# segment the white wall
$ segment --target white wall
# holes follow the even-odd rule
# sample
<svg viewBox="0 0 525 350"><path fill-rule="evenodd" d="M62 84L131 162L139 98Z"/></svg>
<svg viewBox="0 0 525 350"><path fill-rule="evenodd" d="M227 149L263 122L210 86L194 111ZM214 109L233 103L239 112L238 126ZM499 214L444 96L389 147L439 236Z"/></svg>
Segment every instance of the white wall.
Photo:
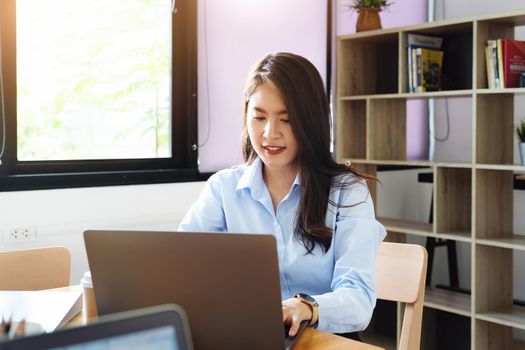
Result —
<svg viewBox="0 0 525 350"><path fill-rule="evenodd" d="M203 182L186 183L109 187L13 192L0 192L0 232L3 236L0 240L0 250L10 250L57 245L68 247L72 255L72 266L71 281L74 285L79 283L82 273L88 269L82 233L86 229L131 229L176 230L180 221L191 205L197 198L203 186ZM37 241L25 244L7 244L3 238L11 228L28 227L35 228L37 232Z"/></svg>

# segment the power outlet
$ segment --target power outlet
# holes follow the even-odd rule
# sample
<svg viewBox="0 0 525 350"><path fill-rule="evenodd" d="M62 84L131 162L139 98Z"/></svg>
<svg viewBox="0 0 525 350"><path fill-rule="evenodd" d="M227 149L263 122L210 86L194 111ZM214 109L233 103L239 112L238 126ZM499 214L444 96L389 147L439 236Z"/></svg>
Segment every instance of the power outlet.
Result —
<svg viewBox="0 0 525 350"><path fill-rule="evenodd" d="M4 232L4 242L9 243L20 243L31 242L36 241L36 228L28 227L17 227L15 228L11 228L5 231Z"/></svg>

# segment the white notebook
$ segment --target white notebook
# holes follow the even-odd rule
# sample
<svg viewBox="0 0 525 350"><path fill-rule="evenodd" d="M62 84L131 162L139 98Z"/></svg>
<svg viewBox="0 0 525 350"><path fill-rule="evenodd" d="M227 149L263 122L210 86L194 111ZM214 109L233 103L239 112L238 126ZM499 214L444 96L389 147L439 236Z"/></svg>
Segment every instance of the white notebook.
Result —
<svg viewBox="0 0 525 350"><path fill-rule="evenodd" d="M44 332L51 332L63 326L72 318L82 310L82 303L81 292L76 291L0 291L0 316L6 320L11 318L14 323L24 319L28 322L39 324Z"/></svg>

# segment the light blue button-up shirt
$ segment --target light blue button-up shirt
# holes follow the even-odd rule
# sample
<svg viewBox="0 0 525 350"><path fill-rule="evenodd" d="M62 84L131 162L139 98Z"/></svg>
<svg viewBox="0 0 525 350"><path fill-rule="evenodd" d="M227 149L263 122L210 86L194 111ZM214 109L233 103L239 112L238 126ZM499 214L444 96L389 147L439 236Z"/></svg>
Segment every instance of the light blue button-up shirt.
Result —
<svg viewBox="0 0 525 350"><path fill-rule="evenodd" d="M274 210L271 198L262 176L262 161L258 158L253 164L220 171L210 177L203 191L184 218L179 228L182 231L201 231L264 234L273 233L277 242L280 272L281 292L283 300L291 297L297 292L309 294L319 302L319 318L318 329L335 333L341 333L363 330L369 323L376 300L375 291L375 260L378 247L386 234L384 227L375 218L373 204L366 185L362 180L344 188L332 187L329 198L335 203L342 205L354 205L346 208L329 205L325 222L334 232L330 248L325 254L317 244L312 254L307 254L302 242L295 236L295 219L300 201L300 177L297 176L289 192Z"/></svg>

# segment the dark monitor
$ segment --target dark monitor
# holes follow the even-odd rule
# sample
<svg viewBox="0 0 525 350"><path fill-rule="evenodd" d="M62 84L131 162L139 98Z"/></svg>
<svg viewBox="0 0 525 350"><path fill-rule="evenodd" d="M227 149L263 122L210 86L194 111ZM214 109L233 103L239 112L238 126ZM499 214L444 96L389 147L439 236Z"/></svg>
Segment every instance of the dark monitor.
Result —
<svg viewBox="0 0 525 350"><path fill-rule="evenodd" d="M103 317L98 321L85 326L65 329L56 332L21 338L2 343L0 343L0 350L31 350L38 349L77 350L86 349L95 350L102 349L106 350L143 349L170 350L193 350L189 326L184 310L176 304L157 306L114 314Z"/></svg>

